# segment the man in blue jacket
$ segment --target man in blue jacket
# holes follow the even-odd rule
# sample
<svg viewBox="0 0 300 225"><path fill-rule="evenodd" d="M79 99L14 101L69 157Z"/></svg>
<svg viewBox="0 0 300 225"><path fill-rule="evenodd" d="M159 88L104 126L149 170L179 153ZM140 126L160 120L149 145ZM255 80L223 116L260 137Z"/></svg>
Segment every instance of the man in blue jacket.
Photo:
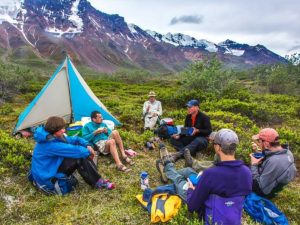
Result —
<svg viewBox="0 0 300 225"><path fill-rule="evenodd" d="M220 129L213 139L214 148L216 153L220 158L219 162L215 163L215 166L207 169L201 174L198 174L190 168L185 168L176 172L173 162L172 164L171 159L165 151L160 154L163 155L162 162L165 165L163 171L158 170L161 174L164 172L167 177L174 182L177 192L187 203L189 211L196 211L199 215L200 218L205 216L206 223L208 223L209 217L213 224L240 224L242 212L244 197L250 193L252 188L252 179L250 170L241 160L235 160L235 152L239 141L235 132L229 129ZM195 178L192 184L191 179Z"/></svg>
<svg viewBox="0 0 300 225"><path fill-rule="evenodd" d="M84 180L93 187L101 189L102 188L113 189L115 185L101 178L90 159L94 156L94 150L84 139L77 137L69 137L64 135L65 131L65 126L66 124L64 118L54 116L53 117L49 117L44 127L39 127L34 134L34 138L36 143L33 153L31 169L29 179L40 189L49 194L65 194L69 192L73 189L74 185L71 178L74 171L77 170Z"/></svg>

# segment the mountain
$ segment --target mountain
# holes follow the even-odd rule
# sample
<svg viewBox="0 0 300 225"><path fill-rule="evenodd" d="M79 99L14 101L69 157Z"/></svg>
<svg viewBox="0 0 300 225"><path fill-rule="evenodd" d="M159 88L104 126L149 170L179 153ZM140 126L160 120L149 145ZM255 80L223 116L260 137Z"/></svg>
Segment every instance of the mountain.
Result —
<svg viewBox="0 0 300 225"><path fill-rule="evenodd" d="M26 0L22 2L16 0L0 3L0 55L2 52L2 58L8 58L17 59L29 57L35 57L45 59L60 60L65 49L76 62L104 72L112 72L120 68L140 68L152 71L166 72L182 70L192 62L215 56L219 58L226 66L236 68L247 68L262 64L285 63L285 59L260 45L252 46L245 44L239 44L230 40L217 44L204 40L198 40L185 34L170 34L163 35L154 31L144 30L133 24L127 24L122 16L105 14L96 9L86 0Z"/></svg>

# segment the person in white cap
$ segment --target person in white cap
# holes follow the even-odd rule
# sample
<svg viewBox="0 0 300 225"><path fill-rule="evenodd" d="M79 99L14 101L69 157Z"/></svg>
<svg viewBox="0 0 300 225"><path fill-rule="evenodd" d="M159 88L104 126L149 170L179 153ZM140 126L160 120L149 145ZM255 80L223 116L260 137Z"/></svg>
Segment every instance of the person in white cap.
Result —
<svg viewBox="0 0 300 225"><path fill-rule="evenodd" d="M257 194L266 197L270 198L275 196L284 186L293 180L296 176L297 171L296 168L293 155L287 146L280 144L278 132L274 129L270 128L265 128L260 130L258 134L253 136L252 139L256 142L258 146L262 151L260 154L255 153L250 155L251 159L251 169L253 180L253 191Z"/></svg>
<svg viewBox="0 0 300 225"><path fill-rule="evenodd" d="M156 100L156 95L154 91L150 91L148 95L149 99L148 101L144 102L143 109L144 126L145 131L146 130L149 129L153 129L156 124L159 117L160 116L162 115L162 106L160 101Z"/></svg>

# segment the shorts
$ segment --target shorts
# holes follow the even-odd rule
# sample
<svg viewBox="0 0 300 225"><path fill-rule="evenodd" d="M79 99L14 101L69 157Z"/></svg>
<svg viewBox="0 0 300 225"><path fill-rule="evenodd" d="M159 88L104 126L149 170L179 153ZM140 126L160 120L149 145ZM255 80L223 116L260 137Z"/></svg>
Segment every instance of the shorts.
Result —
<svg viewBox="0 0 300 225"><path fill-rule="evenodd" d="M106 142L109 140L101 140L96 143L95 144L97 147L99 152L104 155L108 155L110 153L106 151L105 146L106 148Z"/></svg>

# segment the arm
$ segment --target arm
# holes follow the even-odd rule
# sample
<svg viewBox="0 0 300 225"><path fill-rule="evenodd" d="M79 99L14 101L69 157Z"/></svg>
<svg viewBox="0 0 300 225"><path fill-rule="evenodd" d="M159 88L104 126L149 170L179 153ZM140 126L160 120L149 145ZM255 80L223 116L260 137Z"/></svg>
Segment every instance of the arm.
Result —
<svg viewBox="0 0 300 225"><path fill-rule="evenodd" d="M82 133L82 137L86 140L90 142L92 142L93 139L95 135L94 132L94 130L90 129L87 123L83 128Z"/></svg>
<svg viewBox="0 0 300 225"><path fill-rule="evenodd" d="M84 147L88 147L86 146L90 145L90 143L84 139L80 137L74 136L71 137L67 136L66 138L68 143L75 145L79 145Z"/></svg>
<svg viewBox="0 0 300 225"><path fill-rule="evenodd" d="M67 158L85 158L89 156L90 155L90 151L85 147L78 145L69 144L69 143L58 142L54 144L53 144L46 149L47 154L51 156L56 155L54 156L59 156Z"/></svg>
<svg viewBox="0 0 300 225"><path fill-rule="evenodd" d="M145 116L148 112L148 106L147 102L148 101L144 102L143 109L143 116Z"/></svg>
<svg viewBox="0 0 300 225"><path fill-rule="evenodd" d="M160 100L158 103L158 116L161 116L162 114L162 106Z"/></svg>
<svg viewBox="0 0 300 225"><path fill-rule="evenodd" d="M205 202L208 198L210 193L209 178L208 178L206 173L204 172L201 177L195 189L189 188L187 191L187 200L188 210L191 212L195 211L199 212L200 210L204 208L204 204Z"/></svg>
<svg viewBox="0 0 300 225"><path fill-rule="evenodd" d="M201 136L205 136L203 137L209 136L209 135L212 131L212 129L210 119L208 116L205 116L203 119L203 127L198 127L201 129L198 129L198 135Z"/></svg>
<svg viewBox="0 0 300 225"><path fill-rule="evenodd" d="M276 182L275 181L276 176L278 175L276 169L276 163L272 163L269 161L268 161L262 164L262 172L259 172L258 169L258 165L251 165L251 169L253 181L253 185L258 188L265 194L269 194L275 186Z"/></svg>

